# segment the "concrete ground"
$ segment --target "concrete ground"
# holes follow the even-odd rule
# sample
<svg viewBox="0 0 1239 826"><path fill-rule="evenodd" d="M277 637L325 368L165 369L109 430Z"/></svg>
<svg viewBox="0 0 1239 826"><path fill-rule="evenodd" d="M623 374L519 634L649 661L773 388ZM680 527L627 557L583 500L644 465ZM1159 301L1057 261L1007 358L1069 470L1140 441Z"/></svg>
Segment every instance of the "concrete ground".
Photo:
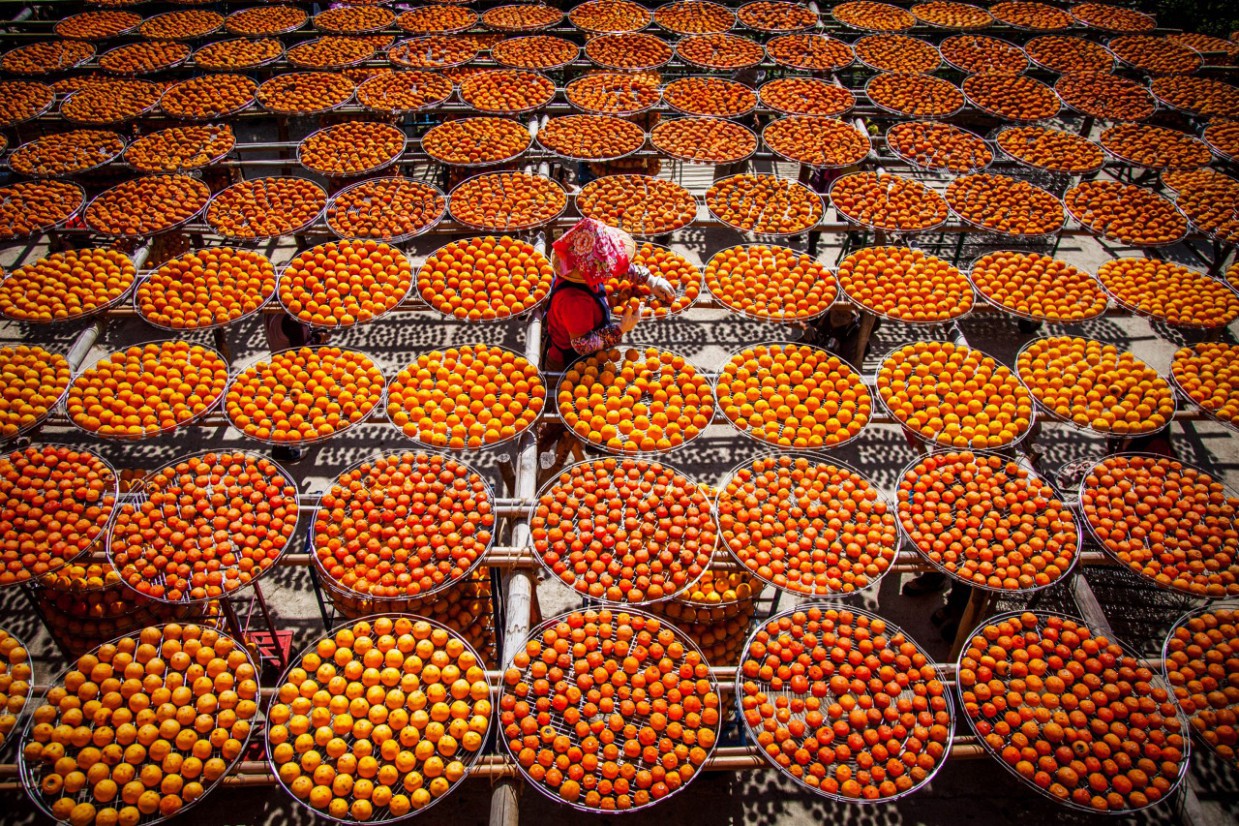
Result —
<svg viewBox="0 0 1239 826"><path fill-rule="evenodd" d="M899 802L876 806L838 805L801 791L775 771L703 774L678 796L648 811L624 817L629 824L785 826L829 822L861 826L1065 823L1101 822L1103 818L1077 815L1036 796L988 758L949 761L929 788ZM481 341L523 349L523 324L461 325L427 313L401 314L336 336L332 342L361 349L377 358L389 376L412 359L414 353L430 348ZM795 340L798 329L739 319L720 311L696 310L679 319L641 324L631 340L658 344L686 356L702 369L712 372L733 352L762 340ZM1152 589L1111 568L1085 571L1120 638L1148 655L1159 651L1166 630L1190 603ZM307 824L316 819L277 788L219 790L177 822L219 826ZM45 438L92 445L119 468L151 468L203 448L256 447L231 429L199 427L146 443L101 445L72 430L46 432ZM323 490L337 472L364 456L414 446L389 425L365 425L311 451L291 471L306 492ZM278 568L262 585L280 627L292 630L294 651L310 644L324 632L306 568ZM1132 317L1107 317L1071 330L1130 349L1164 375L1183 336L1177 331ZM713 425L702 438L668 456L668 461L703 481L719 482L731 467L764 450L723 423ZM943 596L908 598L899 595L899 575L892 575L875 592L853 599L903 627L939 661L947 659L949 647L927 620ZM835 452L892 494L899 471L917 455L895 426L871 426L855 443ZM1218 424L1187 422L1173 425L1171 439L1179 457L1211 469L1239 488L1239 440ZM1204 806L1204 823L1218 826L1239 821L1239 773L1200 753L1193 756L1192 782ZM30 645L41 685L66 666L18 592L0 592L0 622ZM1031 335L1021 333L1012 318L980 312L959 324L970 343L1008 364ZM1059 425L1046 425L1036 443L1045 473L1077 460L1105 455L1105 442ZM491 787L482 780L471 780L425 817L433 822L477 826L487 823ZM604 818L579 814L526 788L520 799L524 822L600 823ZM714 251L745 241L738 233L717 228L679 232L674 247L703 263ZM65 351L82 327L76 324L44 331L6 323L0 326L0 342L33 341ZM888 325L878 331L863 371L871 374L885 352L919 338L944 335L943 331ZM91 359L133 342L163 338L158 331L136 320L111 323L91 354ZM1060 257L1091 271L1116 254L1135 254L1087 239L1069 238L1058 248ZM0 792L0 823L14 826L43 819L19 791ZM253 319L228 332L237 360L256 356L266 349L260 325ZM537 591L545 615L566 609L578 600L556 582L543 582ZM467 457L501 489L498 467L511 459L503 449ZM1173 824L1184 820L1172 801L1124 821ZM831 267L839 257L842 236L824 236L818 258ZM444 242L442 238L420 238L407 246L418 261ZM700 193L708 183L708 170L684 170L683 181ZM1064 589L1053 589L1041 604L1075 611ZM268 250L277 266L292 257L293 248L285 242ZM0 263L7 267L39 250L0 252ZM12 763L15 753L10 742L0 762ZM982 250L969 246L964 252L964 264ZM1193 263L1184 248L1169 255Z"/></svg>

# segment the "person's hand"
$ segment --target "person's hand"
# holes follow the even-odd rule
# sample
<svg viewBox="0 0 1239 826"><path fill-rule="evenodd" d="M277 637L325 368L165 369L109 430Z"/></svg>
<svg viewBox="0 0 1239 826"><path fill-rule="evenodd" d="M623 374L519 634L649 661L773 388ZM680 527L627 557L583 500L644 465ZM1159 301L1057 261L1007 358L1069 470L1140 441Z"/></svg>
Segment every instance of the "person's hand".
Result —
<svg viewBox="0 0 1239 826"><path fill-rule="evenodd" d="M640 309L639 305L629 305L621 316L619 322L619 326L622 332L627 333L634 329L637 325L640 315Z"/></svg>
<svg viewBox="0 0 1239 826"><path fill-rule="evenodd" d="M663 303L669 305L673 303L676 297L676 293L670 282L666 279L659 276L650 275L647 281L647 286L656 298Z"/></svg>

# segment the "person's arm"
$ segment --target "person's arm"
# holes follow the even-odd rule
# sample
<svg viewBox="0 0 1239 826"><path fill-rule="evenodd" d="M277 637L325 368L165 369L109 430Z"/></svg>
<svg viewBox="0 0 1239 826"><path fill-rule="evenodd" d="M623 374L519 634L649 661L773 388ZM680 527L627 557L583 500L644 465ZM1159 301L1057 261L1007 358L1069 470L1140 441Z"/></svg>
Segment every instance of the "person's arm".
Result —
<svg viewBox="0 0 1239 826"><path fill-rule="evenodd" d="M670 282L659 276L654 276L644 265L631 264L628 273L628 278L636 286L647 286L656 298L666 304L671 304L675 299L675 292Z"/></svg>
<svg viewBox="0 0 1239 826"><path fill-rule="evenodd" d="M600 350L616 346L622 339L624 333L631 331L636 325L639 318L639 307L629 307L618 320L602 326L571 339L571 345L576 352L581 355L588 355Z"/></svg>

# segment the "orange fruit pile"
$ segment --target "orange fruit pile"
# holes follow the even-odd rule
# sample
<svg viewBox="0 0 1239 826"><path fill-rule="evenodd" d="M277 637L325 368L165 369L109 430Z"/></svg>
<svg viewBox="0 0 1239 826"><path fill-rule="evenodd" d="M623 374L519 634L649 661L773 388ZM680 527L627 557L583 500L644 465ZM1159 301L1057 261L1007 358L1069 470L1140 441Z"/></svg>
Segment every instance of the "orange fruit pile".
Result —
<svg viewBox="0 0 1239 826"><path fill-rule="evenodd" d="M105 82L71 92L61 105L60 112L70 123L90 125L107 125L123 123L138 117L156 106L162 94L163 87L151 82L129 79L109 79Z"/></svg>
<svg viewBox="0 0 1239 826"><path fill-rule="evenodd" d="M343 6L324 10L313 17L313 25L321 31L338 34L349 34L375 32L392 26L396 19L396 14L389 9L378 6Z"/></svg>
<svg viewBox="0 0 1239 826"><path fill-rule="evenodd" d="M398 161L405 148L405 135L400 128L386 123L351 121L327 127L306 137L298 147L298 161L308 170L330 177L343 177L363 175L380 170Z"/></svg>
<svg viewBox="0 0 1239 826"><path fill-rule="evenodd" d="M815 11L796 3L779 0L752 0L741 5L736 12L737 17L744 26L760 32L775 33L797 31L816 27L819 21Z"/></svg>
<svg viewBox="0 0 1239 826"><path fill-rule="evenodd" d="M433 107L445 102L454 89L450 80L432 72L411 70L377 75L362 82L357 89L357 99L363 106L380 113L393 114L417 111Z"/></svg>
<svg viewBox="0 0 1239 826"><path fill-rule="evenodd" d="M428 445L453 449L476 448L512 439L533 425L545 405L546 384L537 367L521 356L499 347L478 344L426 352L397 374L391 383L388 394L388 413L393 423L407 436Z"/></svg>
<svg viewBox="0 0 1239 826"><path fill-rule="evenodd" d="M322 70L340 69L360 63L375 55L376 48L374 44L362 37L336 36L324 36L289 47L285 53L285 58L292 66L303 69Z"/></svg>
<svg viewBox="0 0 1239 826"><path fill-rule="evenodd" d="M1105 162L1106 156L1098 145L1080 135L1044 126L1031 125L1007 127L998 132L996 139L999 148L1020 163L1036 168L1064 174L1084 174L1098 170Z"/></svg>
<svg viewBox="0 0 1239 826"><path fill-rule="evenodd" d="M965 98L959 88L950 82L934 76L908 74L882 73L870 78L865 87L866 94L875 105L886 111L912 118L946 118L960 111L965 106Z"/></svg>
<svg viewBox="0 0 1239 826"><path fill-rule="evenodd" d="M905 795L928 783L947 758L954 721L953 706L934 663L904 632L876 616L861 611L813 606L776 616L760 626L746 646L739 669L737 692L748 731L768 760L802 784L827 797L842 801L876 801Z"/></svg>
<svg viewBox="0 0 1239 826"><path fill-rule="evenodd" d="M278 39L272 38L251 39L242 37L228 40L212 42L201 47L194 53L193 59L195 67L211 71L235 71L255 68L274 61L284 54L284 46Z"/></svg>
<svg viewBox="0 0 1239 826"><path fill-rule="evenodd" d="M33 676L29 654L19 641L5 630L0 629L0 745L3 745L16 725L31 691Z"/></svg>
<svg viewBox="0 0 1239 826"><path fill-rule="evenodd" d="M633 260L633 264L647 268L652 275L660 277L669 283L676 297L668 304L654 295L647 284L636 285L626 274L608 279L605 285L608 301L613 313L621 314L629 307L638 307L642 318L663 318L683 312L697 299L701 292L702 276L699 269L682 256L665 247L647 243L639 244Z"/></svg>
<svg viewBox="0 0 1239 826"><path fill-rule="evenodd" d="M56 445L32 446L0 457L0 521L3 525L3 546L0 550L0 586L31 580L62 569L65 565L94 546L101 537L112 515L118 490L116 475L109 465L93 453Z"/></svg>
<svg viewBox="0 0 1239 826"><path fill-rule="evenodd" d="M1097 317L1104 313L1107 305L1107 297L1093 277L1073 265L1040 253L1000 251L986 254L974 262L970 279L977 292L998 306L1021 317L1060 323L1074 323Z"/></svg>
<svg viewBox="0 0 1239 826"><path fill-rule="evenodd" d="M617 159L638 151L645 144L645 133L641 125L612 116L585 114L579 114L552 118L538 130L537 139L542 146L554 153L569 159L604 161Z"/></svg>
<svg viewBox="0 0 1239 826"><path fill-rule="evenodd" d="M1187 47L1204 55L1215 53L1219 55L1225 55L1228 60L1232 60L1239 55L1239 48L1235 41L1197 32L1174 32L1164 36L1170 41Z"/></svg>
<svg viewBox="0 0 1239 826"><path fill-rule="evenodd" d="M1233 85L1212 78L1200 77L1172 76L1153 78L1150 87L1152 94L1164 104L1184 112L1207 118L1239 118L1239 91Z"/></svg>
<svg viewBox="0 0 1239 826"><path fill-rule="evenodd" d="M509 32L534 31L551 27L562 20L564 12L540 3L529 4L524 3L492 7L482 15L482 21L485 26L496 31Z"/></svg>
<svg viewBox="0 0 1239 826"><path fill-rule="evenodd" d="M758 65L764 58L765 52L760 44L747 38L726 33L712 33L685 37L676 44L675 53L684 62L697 67L721 71L736 71Z"/></svg>
<svg viewBox="0 0 1239 826"><path fill-rule="evenodd" d="M869 137L851 125L840 120L815 116L787 116L770 122L763 131L762 138L773 152L791 160L816 167L843 167L858 163L868 155L871 149Z"/></svg>
<svg viewBox="0 0 1239 826"><path fill-rule="evenodd" d="M206 222L224 237L240 239L270 238L292 233L314 222L326 206L327 198L323 189L307 179L290 177L269 177L241 181L218 193L212 200L205 213Z"/></svg>
<svg viewBox="0 0 1239 826"><path fill-rule="evenodd" d="M1234 767L1239 739L1235 709L1239 702L1235 687L1239 661L1234 654L1239 648L1238 613L1232 608L1215 608L1195 613L1173 629L1166 642L1166 673L1178 703L1196 734L1225 761Z"/></svg>
<svg viewBox="0 0 1239 826"><path fill-rule="evenodd" d="M907 121L893 124L886 133L886 142L891 151L910 163L926 169L962 173L983 169L993 161L994 154L985 141L973 133L952 125L930 121Z"/></svg>
<svg viewBox="0 0 1239 826"><path fill-rule="evenodd" d="M387 56L392 65L406 68L421 69L437 69L460 66L474 59L478 51L477 46L467 38L444 35L426 35L403 41L388 49Z"/></svg>
<svg viewBox="0 0 1239 826"><path fill-rule="evenodd" d="M219 611L218 601L207 601L195 604L158 602L133 590L123 583L114 567L109 562L93 563L86 560L69 564L40 579L37 599L52 638L72 657L77 657L116 637L133 633L147 626L170 622L200 622L216 616ZM127 483L122 472L122 488Z"/></svg>
<svg viewBox="0 0 1239 826"><path fill-rule="evenodd" d="M0 347L0 436L11 439L44 420L56 403L61 399L69 385L72 372L65 357L34 345L18 344L14 346Z"/></svg>
<svg viewBox="0 0 1239 826"><path fill-rule="evenodd" d="M172 463L148 476L141 487L141 503L121 506L109 540L109 558L127 585L142 594L165 602L200 601L221 597L242 588L273 567L292 539L298 520L297 485L275 464L264 457L238 451L200 454Z"/></svg>
<svg viewBox="0 0 1239 826"><path fill-rule="evenodd" d="M460 95L463 102L479 111L497 114L514 114L538 108L550 102L555 94L555 86L549 79L537 73L518 70L496 70L470 76L460 82Z"/></svg>
<svg viewBox="0 0 1239 826"><path fill-rule="evenodd" d="M492 47L491 56L499 65L515 69L542 71L561 67L576 60L581 49L575 43L560 37L541 35L505 39Z"/></svg>
<svg viewBox="0 0 1239 826"><path fill-rule="evenodd" d="M1197 169L1180 171L1168 170L1161 174L1161 182L1176 193L1175 204L1197 230L1223 243L1234 243L1239 240L1239 216L1234 207L1239 201L1239 180L1209 167Z"/></svg>
<svg viewBox="0 0 1239 826"><path fill-rule="evenodd" d="M835 181L830 190L831 203L840 214L849 220L867 227L899 231L925 230L942 224L948 217L947 203L940 195L923 184L912 179L882 172L861 172L847 175Z"/></svg>
<svg viewBox="0 0 1239 826"><path fill-rule="evenodd" d="M824 72L838 70L851 65L854 59L854 52L847 43L823 34L794 33L775 37L766 43L767 54L772 61L781 66L806 71Z"/></svg>
<svg viewBox="0 0 1239 826"><path fill-rule="evenodd" d="M734 471L719 495L717 509L720 531L725 545L750 573L782 590L815 596L838 596L862 590L875 584L894 564L899 543L895 514L876 486L848 466L807 455L769 455L752 460Z"/></svg>
<svg viewBox="0 0 1239 826"><path fill-rule="evenodd" d="M1177 350L1171 366L1171 376L1184 394L1209 415L1222 422L1239 427L1239 346L1218 342L1205 342Z"/></svg>
<svg viewBox="0 0 1239 826"><path fill-rule="evenodd" d="M564 372L557 389L558 412L565 425L588 442L618 453L643 453L672 450L694 439L709 425L714 413L714 397L707 378L682 357L650 347L643 350L610 348L582 358Z"/></svg>
<svg viewBox="0 0 1239 826"><path fill-rule="evenodd" d="M103 192L89 204L84 213L85 223L93 230L102 234L117 236L144 236L171 229L193 218L206 206L211 194L207 184L184 174L145 176L122 182Z"/></svg>
<svg viewBox="0 0 1239 826"><path fill-rule="evenodd" d="M485 480L467 465L438 454L402 452L366 461L342 473L324 494L313 527L314 554L320 569L339 587L378 599L429 596L467 577L490 546L495 524L493 496Z"/></svg>
<svg viewBox="0 0 1239 826"><path fill-rule="evenodd" d="M947 187L946 200L952 210L964 221L989 231L1011 236L1034 236L1051 234L1061 229L1065 221L1065 213L1058 199L1048 192L1021 179L990 173L977 173L956 178Z"/></svg>
<svg viewBox="0 0 1239 826"><path fill-rule="evenodd" d="M978 628L960 658L958 685L964 711L992 754L1017 777L1066 805L1087 811L1111 813L1145 808L1170 794L1181 779L1188 753L1185 726L1167 689L1153 670L1113 640L1088 628L1082 621L1059 614L1026 612L999 616Z"/></svg>
<svg viewBox="0 0 1239 826"><path fill-rule="evenodd" d="M1167 457L1138 454L1119 455L1108 457L1093 468L1080 487L1081 510L1101 545L1132 571L1162 586L1200 598L1214 599L1239 595L1239 536L1234 527L1239 507L1239 497L1211 474Z"/></svg>
<svg viewBox="0 0 1239 826"><path fill-rule="evenodd" d="M1084 25L1108 32L1130 33L1156 30L1157 25L1155 19L1150 15L1131 9L1111 6L1098 2L1086 2L1071 7L1070 13Z"/></svg>
<svg viewBox="0 0 1239 826"><path fill-rule="evenodd" d="M722 117L737 117L748 113L756 106L757 98L752 89L745 84L723 78L690 76L673 81L663 88L663 99L670 107L686 114Z"/></svg>
<svg viewBox="0 0 1239 826"><path fill-rule="evenodd" d="M585 56L593 63L604 68L626 71L654 69L668 63L674 54L672 47L665 41L651 34L637 32L631 33L599 35L588 40L585 46Z"/></svg>
<svg viewBox="0 0 1239 826"><path fill-rule="evenodd" d="M137 75L150 74L171 68L186 60L191 54L191 47L181 42L165 40L161 41L141 41L116 47L98 57L98 64L101 69L112 74L127 75Z"/></svg>
<svg viewBox="0 0 1239 826"><path fill-rule="evenodd" d="M971 286L960 271L948 263L924 252L906 247L869 247L853 253L840 262L837 273L840 286L849 298L865 308L887 317L919 323L944 321L962 316L971 310L975 299Z"/></svg>
<svg viewBox="0 0 1239 826"><path fill-rule="evenodd" d="M67 220L79 210L84 200L83 190L76 185L64 181L49 180L45 181L21 181L0 187L0 239L15 239L41 232Z"/></svg>
<svg viewBox="0 0 1239 826"><path fill-rule="evenodd" d="M168 88L161 97L160 106L165 113L173 117L189 120L208 120L230 115L250 105L253 101L258 85L248 77L238 74L217 73L195 77L176 84Z"/></svg>
<svg viewBox="0 0 1239 826"><path fill-rule="evenodd" d="M638 32L650 24L653 15L643 6L629 0L587 0L571 10L568 15L568 21L582 31L596 34Z"/></svg>
<svg viewBox="0 0 1239 826"><path fill-rule="evenodd" d="M964 94L975 107L996 117L1017 122L1030 122L1055 117L1060 112L1060 102L1053 89L1041 82L1023 75L991 72L967 76L962 85Z"/></svg>
<svg viewBox="0 0 1239 826"><path fill-rule="evenodd" d="M788 320L809 318L825 313L838 297L838 287L830 271L811 256L785 247L763 245L747 245L722 250L710 259L705 271L705 281L712 295L731 310L765 320Z"/></svg>
<svg viewBox="0 0 1239 826"><path fill-rule="evenodd" d="M436 4L408 9L395 18L396 27L412 34L448 34L466 31L477 24L479 17L477 13L469 9L443 4Z"/></svg>
<svg viewBox="0 0 1239 826"><path fill-rule="evenodd" d="M1026 591L1050 586L1067 575L1075 563L1081 537L1072 512L1043 479L1012 461L996 455L961 452L933 453L911 466L901 477L898 488L899 515L904 531L916 548L936 566L968 584L995 591Z"/></svg>
<svg viewBox="0 0 1239 826"><path fill-rule="evenodd" d="M0 126L9 127L33 118L50 107L54 99L54 91L45 84L27 81L12 80L0 82Z"/></svg>
<svg viewBox="0 0 1239 826"><path fill-rule="evenodd" d="M722 719L722 700L704 657L682 633L660 619L637 612L587 608L562 615L535 629L504 672L498 719L503 741L526 777L551 798L586 810L608 812L641 809L673 794L700 773L715 744Z"/></svg>
<svg viewBox="0 0 1239 826"><path fill-rule="evenodd" d="M292 444L313 442L328 438L365 419L375 409L382 397L385 380L378 366L368 357L358 352L329 346L283 350L240 372L229 386L224 408L231 423L244 434L261 441Z"/></svg>
<svg viewBox="0 0 1239 826"><path fill-rule="evenodd" d="M1169 244L1181 239L1188 231L1188 221L1172 202L1162 196L1140 186L1113 181L1094 180L1081 183L1066 192L1063 203L1072 216L1086 228L1099 235L1135 246Z"/></svg>
<svg viewBox="0 0 1239 826"><path fill-rule="evenodd" d="M1033 398L1010 369L978 350L949 342L921 341L895 350L883 362L877 374L877 390L886 408L905 428L926 441L956 448L998 448L1012 445L1030 430L1033 414Z"/></svg>
<svg viewBox="0 0 1239 826"><path fill-rule="evenodd" d="M1129 352L1121 352L1114 346L1090 339L1062 336L1034 340L1021 351L1017 360L1017 374L1042 406L1055 416L1083 428L1105 433L1139 435L1158 431L1169 422L1176 409L1173 390L1154 370Z"/></svg>
<svg viewBox="0 0 1239 826"><path fill-rule="evenodd" d="M1098 272L1098 279L1115 300L1139 313L1152 316L1173 325L1206 328L1224 327L1239 316L1239 297L1223 283L1197 271L1169 261L1143 258L1115 258L1102 265Z"/></svg>
<svg viewBox="0 0 1239 826"><path fill-rule="evenodd" d="M391 242L412 237L426 231L439 221L446 212L446 198L437 188L423 182L401 177L384 177L364 181L342 190L333 197L326 211L326 221L331 230L342 238L375 239Z"/></svg>
<svg viewBox="0 0 1239 826"><path fill-rule="evenodd" d="M1041 32L1060 31L1070 28L1074 23L1074 19L1067 12L1045 3L1028 0L1005 0L990 7L989 11L997 20L1018 29Z"/></svg>
<svg viewBox="0 0 1239 826"><path fill-rule="evenodd" d="M637 235L658 235L688 226L696 220L697 204L692 194L674 181L642 175L612 175L594 179L582 187L576 198L576 207L582 216L597 219L606 224Z"/></svg>
<svg viewBox="0 0 1239 826"><path fill-rule="evenodd" d="M803 184L769 175L752 175L744 174L716 180L706 192L705 199L707 207L718 220L736 229L760 234L791 235L809 230L822 220L824 213L821 197Z"/></svg>
<svg viewBox="0 0 1239 826"><path fill-rule="evenodd" d="M722 33L730 30L736 21L735 14L724 5L706 0L677 0L660 6L653 12L653 19L656 24L667 31L679 35L688 35Z"/></svg>
<svg viewBox="0 0 1239 826"><path fill-rule="evenodd" d="M95 248L58 252L16 269L0 283L0 310L7 318L37 323L67 320L89 314L114 303L127 293L136 279L136 269L128 256L114 249Z"/></svg>
<svg viewBox="0 0 1239 826"><path fill-rule="evenodd" d="M187 9L158 14L144 20L138 27L138 32L141 36L151 40L188 40L202 38L221 28L225 22L223 16L214 11L199 9Z"/></svg>
<svg viewBox="0 0 1239 826"><path fill-rule="evenodd" d="M719 588L727 588L726 604L719 604L719 597L705 580L712 574L708 568L701 580L687 591L684 597L650 605L648 610L672 623L700 648L705 660L717 667L735 667L738 663L757 606L751 592L759 592L764 585L757 579L739 572L728 575L728 579L735 579L735 588L724 584L724 579L719 579ZM709 605L687 599L694 594L709 594L715 601ZM738 598L737 593L749 594L744 598Z"/></svg>
<svg viewBox="0 0 1239 826"><path fill-rule="evenodd" d="M925 41L905 35L891 33L866 35L857 40L853 45L855 55L867 66L878 71L917 73L931 73L941 66L941 58L936 48Z"/></svg>
<svg viewBox="0 0 1239 826"><path fill-rule="evenodd" d="M102 130L74 130L44 136L23 144L9 155L9 165L16 172L31 177L57 177L73 175L108 163L124 150L124 140L114 132Z"/></svg>
<svg viewBox="0 0 1239 826"><path fill-rule="evenodd" d="M183 425L203 415L223 396L228 376L228 365L216 351L179 340L134 345L106 357L79 374L70 386L66 400L66 411L73 423L87 431L104 436L136 439L149 438Z"/></svg>
<svg viewBox="0 0 1239 826"><path fill-rule="evenodd" d="M489 729L492 711L487 680L477 653L455 631L423 619L403 616L380 616L357 622L323 638L302 655L278 688L268 716L267 747L273 768L292 797L323 816L360 822L396 820L429 807L453 790L479 755Z"/></svg>
<svg viewBox="0 0 1239 826"><path fill-rule="evenodd" d="M352 98L355 88L354 83L342 74L330 72L293 72L275 75L260 85L255 96L261 106L274 113L291 115L314 114L331 110L347 102Z"/></svg>
<svg viewBox="0 0 1239 826"><path fill-rule="evenodd" d="M729 120L710 117L685 117L676 119L660 121L650 132L650 143L657 150L671 157L692 163L709 164L735 163L748 157L757 149L757 138L748 128Z"/></svg>
<svg viewBox="0 0 1239 826"><path fill-rule="evenodd" d="M922 23L940 28L965 30L986 28L993 24L994 18L981 7L951 0L932 0L912 6L911 12Z"/></svg>
<svg viewBox="0 0 1239 826"><path fill-rule="evenodd" d="M110 39L129 32L142 22L141 15L128 11L114 10L100 10L83 12L66 17L57 22L54 27L55 33L62 38L93 41Z"/></svg>
<svg viewBox="0 0 1239 826"><path fill-rule="evenodd" d="M225 21L225 28L231 33L250 37L279 35L293 31L304 25L310 19L307 12L294 6L286 5L264 5L243 9L229 14Z"/></svg>
<svg viewBox="0 0 1239 826"><path fill-rule="evenodd" d="M184 811L215 788L239 758L248 742L258 710L257 672L242 643L214 629L192 624L166 624L124 636L79 657L33 711L32 738L22 748L29 774L27 790L58 820L81 826L128 824L170 817Z"/></svg>
<svg viewBox="0 0 1239 826"><path fill-rule="evenodd" d="M853 439L864 429L872 413L872 399L859 374L842 359L818 348L799 344L773 344L750 347L732 356L720 371L715 388L720 409L735 426L756 440L787 448L802 449L835 447Z"/></svg>
<svg viewBox="0 0 1239 826"><path fill-rule="evenodd" d="M1204 142L1192 135L1173 129L1158 126L1128 123L1111 126L1102 132L1099 139L1102 146L1117 157L1135 165L1153 169L1190 169L1208 165L1212 160L1212 155Z"/></svg>
<svg viewBox="0 0 1239 826"><path fill-rule="evenodd" d="M554 274L550 261L527 242L506 235L501 237L490 236L453 241L431 254L418 270L417 287L424 301L443 314L464 320L476 321L506 318L529 310L541 303L549 294Z"/></svg>
<svg viewBox="0 0 1239 826"><path fill-rule="evenodd" d="M1202 137L1205 142L1219 155L1226 159L1232 159L1239 156L1239 122L1224 120L1215 120L1204 129Z"/></svg>
<svg viewBox="0 0 1239 826"><path fill-rule="evenodd" d="M601 72L581 76L566 84L564 95L571 105L585 112L624 115L641 112L657 104L660 99L659 83L640 75L616 72Z"/></svg>
<svg viewBox="0 0 1239 826"><path fill-rule="evenodd" d="M190 252L164 263L149 277L142 281L137 291L135 303L142 317L160 327L176 329L200 329L230 323L257 311L274 294L276 287L276 269L266 257L255 251L221 247L212 247Z"/></svg>
<svg viewBox="0 0 1239 826"><path fill-rule="evenodd" d="M1108 120L1141 121L1151 117L1157 106L1147 87L1131 79L1106 73L1090 74L1064 74L1056 83L1054 89L1066 105L1085 115Z"/></svg>
<svg viewBox="0 0 1239 826"><path fill-rule="evenodd" d="M1161 37L1145 34L1121 35L1110 40L1107 45L1111 52L1120 60L1136 69L1156 75L1168 75L1191 74L1197 71L1203 64L1203 58L1192 49Z"/></svg>
<svg viewBox="0 0 1239 826"><path fill-rule="evenodd" d="M639 604L659 601L678 595L702 575L714 551L718 536L709 499L697 484L670 467L654 461L631 458L601 458L568 467L539 494L530 521L534 551L542 563L557 579L587 597L614 603Z"/></svg>
<svg viewBox="0 0 1239 826"><path fill-rule="evenodd" d="M0 69L11 74L34 76L56 73L71 69L91 58L95 53L94 46L85 42L70 40L43 40L14 48L6 52L0 60Z"/></svg>
<svg viewBox="0 0 1239 826"><path fill-rule="evenodd" d="M503 232L534 228L552 221L563 212L567 204L567 194L559 183L545 176L521 172L500 172L479 175L465 181L452 190L449 199L449 210L454 220L478 230Z"/></svg>
<svg viewBox="0 0 1239 826"><path fill-rule="evenodd" d="M968 74L985 73L1001 73L1017 75L1027 69L1029 62L1020 47L1001 39L982 35L956 35L944 39L939 46L943 58L950 64Z"/></svg>
<svg viewBox="0 0 1239 826"><path fill-rule="evenodd" d="M1033 38L1024 44L1024 51L1034 63L1053 72L1063 75L1107 74L1113 70L1114 58L1102 45L1076 36L1044 35Z"/></svg>
<svg viewBox="0 0 1239 826"><path fill-rule="evenodd" d="M908 11L886 3L874 2L867 0L855 0L834 5L831 12L833 18L844 25L863 30L880 31L902 31L913 28L917 19Z"/></svg>

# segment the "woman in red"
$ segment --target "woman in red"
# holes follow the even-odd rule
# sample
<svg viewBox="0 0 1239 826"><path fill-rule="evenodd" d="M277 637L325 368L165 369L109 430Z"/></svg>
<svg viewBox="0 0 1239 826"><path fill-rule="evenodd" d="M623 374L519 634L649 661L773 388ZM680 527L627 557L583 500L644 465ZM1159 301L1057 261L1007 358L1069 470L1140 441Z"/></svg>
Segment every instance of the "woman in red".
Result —
<svg viewBox="0 0 1239 826"><path fill-rule="evenodd" d="M636 250L635 240L625 232L609 227L594 219L583 219L552 244L552 261L556 274L552 287L545 322L543 367L552 372L560 371L577 358L617 345L624 335L636 326L640 313L639 307L630 307L617 319L611 314L605 290L608 279L626 277L637 287L644 286L659 300L669 303L675 299L675 292L666 280L652 275L643 267L632 263Z"/></svg>
<svg viewBox="0 0 1239 826"><path fill-rule="evenodd" d="M633 263L637 245L631 236L593 219L583 219L552 244L552 262L556 275L552 285L544 326L542 367L550 372L560 372L578 358L617 345L625 334L635 328L640 316L640 306L630 306L617 320L611 313L605 289L608 279L626 277L635 287L644 287L657 299L669 304L676 298L670 283L663 278L651 275L647 269ZM539 443L539 455L555 441L557 446L552 465L540 474L539 486L560 471L570 450L579 453L579 442L571 431L554 421L545 425Z"/></svg>

